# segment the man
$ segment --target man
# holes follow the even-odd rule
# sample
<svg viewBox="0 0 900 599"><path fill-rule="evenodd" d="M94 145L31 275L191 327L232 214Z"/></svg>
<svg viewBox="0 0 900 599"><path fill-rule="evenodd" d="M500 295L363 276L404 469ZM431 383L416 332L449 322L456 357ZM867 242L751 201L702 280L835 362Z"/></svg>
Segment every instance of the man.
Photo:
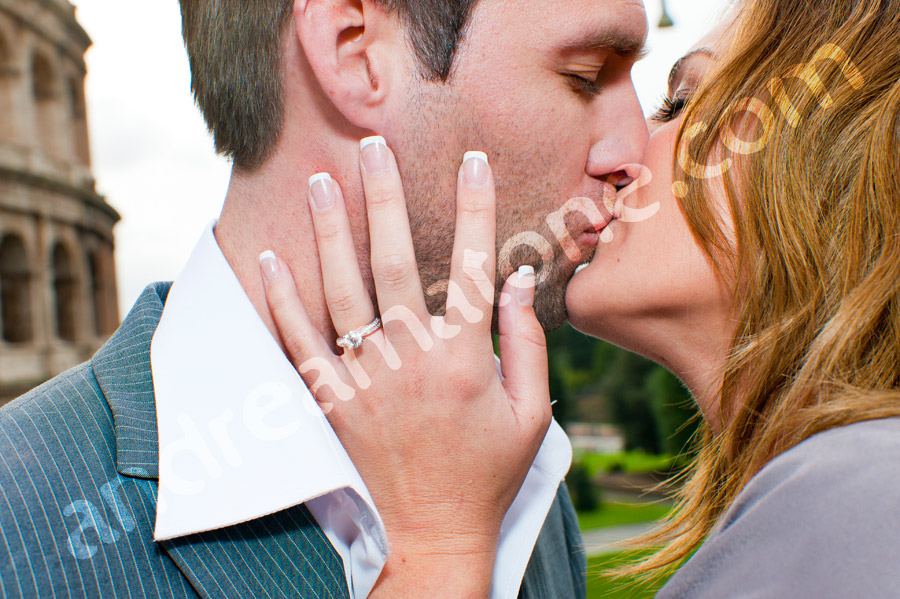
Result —
<svg viewBox="0 0 900 599"><path fill-rule="evenodd" d="M535 309L548 330L564 322L564 288L577 264L556 240L547 252L517 234L527 230L547 240L559 239L545 219L574 196L601 201L623 177L621 166L639 161L648 135L629 75L647 33L642 2L618 0L481 0L260 0L247 3L182 0L185 40L191 64L195 96L222 153L234 159L233 177L220 219L206 230L177 282L149 286L113 338L89 361L30 392L0 411L0 571L3 596L348 597L379 596L379 576L389 555L383 527L362 481L296 372L282 354L260 281L257 259L262 250L274 249L297 276L300 296L322 332L336 338L325 303L305 191L308 176L326 170L341 182L361 257L369 254L357 161L359 139L378 133L393 147L403 172L422 279L435 306L442 304L453 238L455 180L458 164L466 149L486 151L498 182L498 239L508 259L500 259L499 280L524 261L541 267ZM584 596L584 560L573 510L562 482L572 451L555 424L535 462L553 479L519 495L504 524L495 569L492 597L563 597ZM568 221L584 261L591 253L590 222Z"/></svg>

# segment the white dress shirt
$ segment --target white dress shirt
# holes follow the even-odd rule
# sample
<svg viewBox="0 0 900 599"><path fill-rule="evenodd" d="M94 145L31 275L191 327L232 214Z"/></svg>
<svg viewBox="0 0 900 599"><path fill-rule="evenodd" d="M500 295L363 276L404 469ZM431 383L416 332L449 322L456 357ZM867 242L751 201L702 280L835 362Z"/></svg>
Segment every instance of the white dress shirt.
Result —
<svg viewBox="0 0 900 599"><path fill-rule="evenodd" d="M212 223L205 229L189 261L172 286L150 352L157 408L160 454L159 497L154 538L164 540L239 524L305 503L343 561L351 597L366 598L379 577L389 551L385 528L366 486L312 395L257 313L216 242ZM571 463L572 447L560 426L554 421L521 489L502 524L491 594L492 599L515 599L539 533L560 484Z"/></svg>

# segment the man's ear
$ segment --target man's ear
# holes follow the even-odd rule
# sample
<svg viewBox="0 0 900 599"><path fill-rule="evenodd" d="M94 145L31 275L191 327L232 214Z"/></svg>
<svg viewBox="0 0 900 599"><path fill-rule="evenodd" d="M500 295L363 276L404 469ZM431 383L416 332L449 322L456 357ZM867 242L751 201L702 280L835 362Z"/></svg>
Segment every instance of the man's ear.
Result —
<svg viewBox="0 0 900 599"><path fill-rule="evenodd" d="M364 129L379 130L386 104L392 90L397 91L403 84L406 46L403 42L399 19L371 0L294 0L294 31L302 46L307 59L324 93L341 113L353 124Z"/></svg>

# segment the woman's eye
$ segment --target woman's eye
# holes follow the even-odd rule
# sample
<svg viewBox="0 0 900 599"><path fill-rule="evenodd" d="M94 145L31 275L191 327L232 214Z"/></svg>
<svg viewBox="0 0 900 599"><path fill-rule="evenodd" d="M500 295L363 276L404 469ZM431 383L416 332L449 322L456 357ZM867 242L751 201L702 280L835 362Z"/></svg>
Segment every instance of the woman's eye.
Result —
<svg viewBox="0 0 900 599"><path fill-rule="evenodd" d="M597 95L600 93L600 89L596 81L576 74L570 73L565 75L570 82L574 91L584 94L593 95Z"/></svg>
<svg viewBox="0 0 900 599"><path fill-rule="evenodd" d="M657 110L650 118L651 121L658 124L664 124L670 122L679 116L686 105L690 98L690 94L686 93L681 93L674 96L666 96L662 101L661 105Z"/></svg>

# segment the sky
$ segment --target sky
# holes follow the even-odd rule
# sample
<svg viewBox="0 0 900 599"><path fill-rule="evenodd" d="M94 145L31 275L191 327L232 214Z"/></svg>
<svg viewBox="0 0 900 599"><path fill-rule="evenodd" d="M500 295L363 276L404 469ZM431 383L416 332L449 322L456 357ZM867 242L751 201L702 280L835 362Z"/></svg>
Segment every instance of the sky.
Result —
<svg viewBox="0 0 900 599"><path fill-rule="evenodd" d="M87 70L86 89L93 169L98 190L123 217L115 229L120 316L124 317L147 283L176 278L205 226L220 214L230 174L230 163L215 154L212 140L190 94L190 71L181 36L181 24L178 0L73 0L77 19L95 42L86 55ZM706 33L723 14L727 0L668 0L668 11L676 27L657 29L661 11L660 0L645 0L650 23L649 56L634 68L634 81L646 114L654 110L664 93L667 74L674 61Z"/></svg>

